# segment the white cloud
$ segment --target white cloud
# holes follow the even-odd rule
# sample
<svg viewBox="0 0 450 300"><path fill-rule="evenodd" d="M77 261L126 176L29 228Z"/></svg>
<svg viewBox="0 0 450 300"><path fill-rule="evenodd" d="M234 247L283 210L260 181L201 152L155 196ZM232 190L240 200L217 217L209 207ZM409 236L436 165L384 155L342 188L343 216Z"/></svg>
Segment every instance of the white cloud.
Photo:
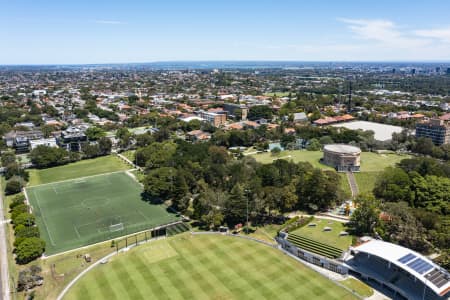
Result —
<svg viewBox="0 0 450 300"><path fill-rule="evenodd" d="M450 43L450 28L441 28L443 29L438 29L420 30L416 30L414 33L418 36L428 38L436 39L442 42L446 43Z"/></svg>
<svg viewBox="0 0 450 300"><path fill-rule="evenodd" d="M114 25L123 25L128 23L120 21L112 20L95 20L95 23L99 24Z"/></svg>
<svg viewBox="0 0 450 300"><path fill-rule="evenodd" d="M385 46L397 48L401 48L422 47L427 45L431 42L427 39L422 38L408 32L401 31L395 23L389 20L377 19L355 19L339 18L338 20L347 24L349 29L356 34L356 37L366 40L370 40L381 44Z"/></svg>

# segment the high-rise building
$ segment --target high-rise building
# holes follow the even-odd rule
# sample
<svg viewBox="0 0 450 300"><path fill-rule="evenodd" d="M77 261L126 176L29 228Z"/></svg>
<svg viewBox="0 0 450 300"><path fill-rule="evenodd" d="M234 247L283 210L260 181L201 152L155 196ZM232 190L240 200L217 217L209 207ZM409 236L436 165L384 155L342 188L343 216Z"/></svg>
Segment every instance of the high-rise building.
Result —
<svg viewBox="0 0 450 300"><path fill-rule="evenodd" d="M421 137L430 138L435 145L450 144L450 124L445 115L444 117L433 119L426 121L421 122L416 124L416 137Z"/></svg>
<svg viewBox="0 0 450 300"><path fill-rule="evenodd" d="M199 111L198 113L199 117L208 122L215 127L219 127L225 124L226 122L226 117L227 117L226 113L217 113L213 112Z"/></svg>

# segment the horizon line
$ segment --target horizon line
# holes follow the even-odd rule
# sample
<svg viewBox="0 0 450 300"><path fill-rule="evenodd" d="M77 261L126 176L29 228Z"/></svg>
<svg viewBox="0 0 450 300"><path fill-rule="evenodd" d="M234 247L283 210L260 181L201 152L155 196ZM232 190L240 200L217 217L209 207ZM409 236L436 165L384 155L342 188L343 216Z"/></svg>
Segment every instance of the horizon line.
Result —
<svg viewBox="0 0 450 300"><path fill-rule="evenodd" d="M23 63L25 64L18 63L4 64L0 63L0 67L11 66L90 66L113 65L139 65L148 64L171 63L450 63L450 60L222 60L162 60L142 62L110 62L88 63Z"/></svg>

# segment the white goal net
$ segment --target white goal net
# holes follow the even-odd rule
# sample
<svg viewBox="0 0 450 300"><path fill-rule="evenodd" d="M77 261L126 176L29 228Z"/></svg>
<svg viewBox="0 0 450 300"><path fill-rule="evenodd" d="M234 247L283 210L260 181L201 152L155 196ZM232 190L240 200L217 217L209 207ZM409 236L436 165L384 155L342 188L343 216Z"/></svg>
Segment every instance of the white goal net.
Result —
<svg viewBox="0 0 450 300"><path fill-rule="evenodd" d="M109 228L110 232L122 231L124 228L123 223L117 223L119 224L114 224L109 226Z"/></svg>

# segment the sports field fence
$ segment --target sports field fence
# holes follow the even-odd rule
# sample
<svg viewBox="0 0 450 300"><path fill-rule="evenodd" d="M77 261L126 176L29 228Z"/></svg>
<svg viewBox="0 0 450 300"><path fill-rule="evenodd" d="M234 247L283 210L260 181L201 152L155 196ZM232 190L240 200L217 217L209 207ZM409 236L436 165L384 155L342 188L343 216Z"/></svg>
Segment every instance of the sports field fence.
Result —
<svg viewBox="0 0 450 300"><path fill-rule="evenodd" d="M117 240L113 240L113 242L117 252L122 249L134 244L136 245L141 242L150 240L151 239L163 236L170 236L188 231L190 228L189 224L182 221L178 221L170 223L161 225L150 229L146 229L135 233L123 236L123 238Z"/></svg>

